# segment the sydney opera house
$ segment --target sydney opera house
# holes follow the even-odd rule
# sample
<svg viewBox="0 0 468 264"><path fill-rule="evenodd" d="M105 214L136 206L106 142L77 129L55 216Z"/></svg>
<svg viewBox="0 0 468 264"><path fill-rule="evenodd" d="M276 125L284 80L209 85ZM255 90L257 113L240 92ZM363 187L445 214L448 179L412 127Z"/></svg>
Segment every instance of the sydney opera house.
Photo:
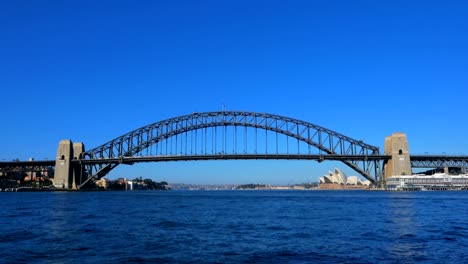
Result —
<svg viewBox="0 0 468 264"><path fill-rule="evenodd" d="M329 173L319 178L319 189L364 189L369 187L371 183L368 180L362 181L356 176L352 176L348 177L341 171L336 167L333 172L329 171Z"/></svg>

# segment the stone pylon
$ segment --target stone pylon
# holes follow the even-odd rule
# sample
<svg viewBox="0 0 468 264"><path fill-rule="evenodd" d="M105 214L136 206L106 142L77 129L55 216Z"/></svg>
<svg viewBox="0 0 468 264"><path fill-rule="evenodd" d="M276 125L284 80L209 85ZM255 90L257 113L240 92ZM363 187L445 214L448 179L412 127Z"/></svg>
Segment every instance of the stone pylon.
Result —
<svg viewBox="0 0 468 264"><path fill-rule="evenodd" d="M392 135L385 138L384 151L384 155L391 155L391 159L384 163L384 181L389 177L397 175L411 175L412 173L408 143L405 133L397 132L399 133L393 133Z"/></svg>
<svg viewBox="0 0 468 264"><path fill-rule="evenodd" d="M73 165L71 160L77 160L81 158L80 155L85 151L83 143L72 143L72 141L67 139L68 140L61 140L58 147L57 151L55 167L55 173L53 181L54 186L59 189L77 189L77 184L80 185L84 179L82 179L81 172L81 167L78 165Z"/></svg>
<svg viewBox="0 0 468 264"><path fill-rule="evenodd" d="M82 176L82 170L81 166L77 164L73 168L73 174L72 189L77 189L77 185L80 186L84 180ZM76 160L80 159L83 152L85 152L85 148L83 143L79 142L75 143L73 143L73 159Z"/></svg>
<svg viewBox="0 0 468 264"><path fill-rule="evenodd" d="M72 180L72 171L71 160L73 156L73 149L71 140L61 140L58 147L57 151L55 167L55 173L53 181L53 185L57 188L62 189L70 189Z"/></svg>

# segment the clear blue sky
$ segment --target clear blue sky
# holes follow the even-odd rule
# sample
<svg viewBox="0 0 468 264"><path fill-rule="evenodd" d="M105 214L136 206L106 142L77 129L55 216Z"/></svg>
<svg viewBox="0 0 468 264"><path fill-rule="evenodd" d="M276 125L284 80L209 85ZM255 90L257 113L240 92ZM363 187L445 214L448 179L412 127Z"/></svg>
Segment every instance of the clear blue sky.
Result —
<svg viewBox="0 0 468 264"><path fill-rule="evenodd" d="M1 1L0 6L0 58L1 116L0 160L54 158L58 142L62 139L84 142L88 150L131 130L164 119L195 112L221 110L224 104L228 110L266 112L301 119L383 148L384 137L401 130L407 134L411 153L428 153L468 154L467 88L468 82L468 1L315 1ZM342 164L295 161L216 161L147 164L119 167L108 178L142 176L172 182L201 183L224 183L257 182L285 184L314 180L336 165L351 174Z"/></svg>

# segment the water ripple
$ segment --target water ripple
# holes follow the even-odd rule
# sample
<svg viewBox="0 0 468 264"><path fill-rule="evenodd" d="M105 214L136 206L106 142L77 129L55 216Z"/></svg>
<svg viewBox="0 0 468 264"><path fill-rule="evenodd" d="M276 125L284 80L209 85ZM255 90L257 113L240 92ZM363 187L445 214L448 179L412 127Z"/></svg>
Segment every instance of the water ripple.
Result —
<svg viewBox="0 0 468 264"><path fill-rule="evenodd" d="M6 205L0 215L0 254L4 263L234 263L468 263L468 256L464 253L468 242L467 211L463 209L468 200L468 192L387 193L383 192L315 192L273 191L181 192L158 192L50 193L25 193L20 196L6 195L2 198ZM37 207L37 200L47 206Z"/></svg>

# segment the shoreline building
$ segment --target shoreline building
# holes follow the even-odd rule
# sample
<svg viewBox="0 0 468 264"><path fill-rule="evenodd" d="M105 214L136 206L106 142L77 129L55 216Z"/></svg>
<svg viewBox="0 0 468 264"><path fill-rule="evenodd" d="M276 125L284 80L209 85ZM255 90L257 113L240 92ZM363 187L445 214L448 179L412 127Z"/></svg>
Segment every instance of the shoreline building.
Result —
<svg viewBox="0 0 468 264"><path fill-rule="evenodd" d="M468 190L468 174L452 175L445 173L436 173L432 175L415 174L417 175L402 175L394 176L387 178L386 185L386 189L392 191L416 191L439 190Z"/></svg>
<svg viewBox="0 0 468 264"><path fill-rule="evenodd" d="M337 168L334 168L334 171L329 171L328 175L325 175L319 178L319 185L318 189L327 190L337 190L358 189L368 189L371 183L369 180L361 181L357 176L353 176L347 177L342 171Z"/></svg>

